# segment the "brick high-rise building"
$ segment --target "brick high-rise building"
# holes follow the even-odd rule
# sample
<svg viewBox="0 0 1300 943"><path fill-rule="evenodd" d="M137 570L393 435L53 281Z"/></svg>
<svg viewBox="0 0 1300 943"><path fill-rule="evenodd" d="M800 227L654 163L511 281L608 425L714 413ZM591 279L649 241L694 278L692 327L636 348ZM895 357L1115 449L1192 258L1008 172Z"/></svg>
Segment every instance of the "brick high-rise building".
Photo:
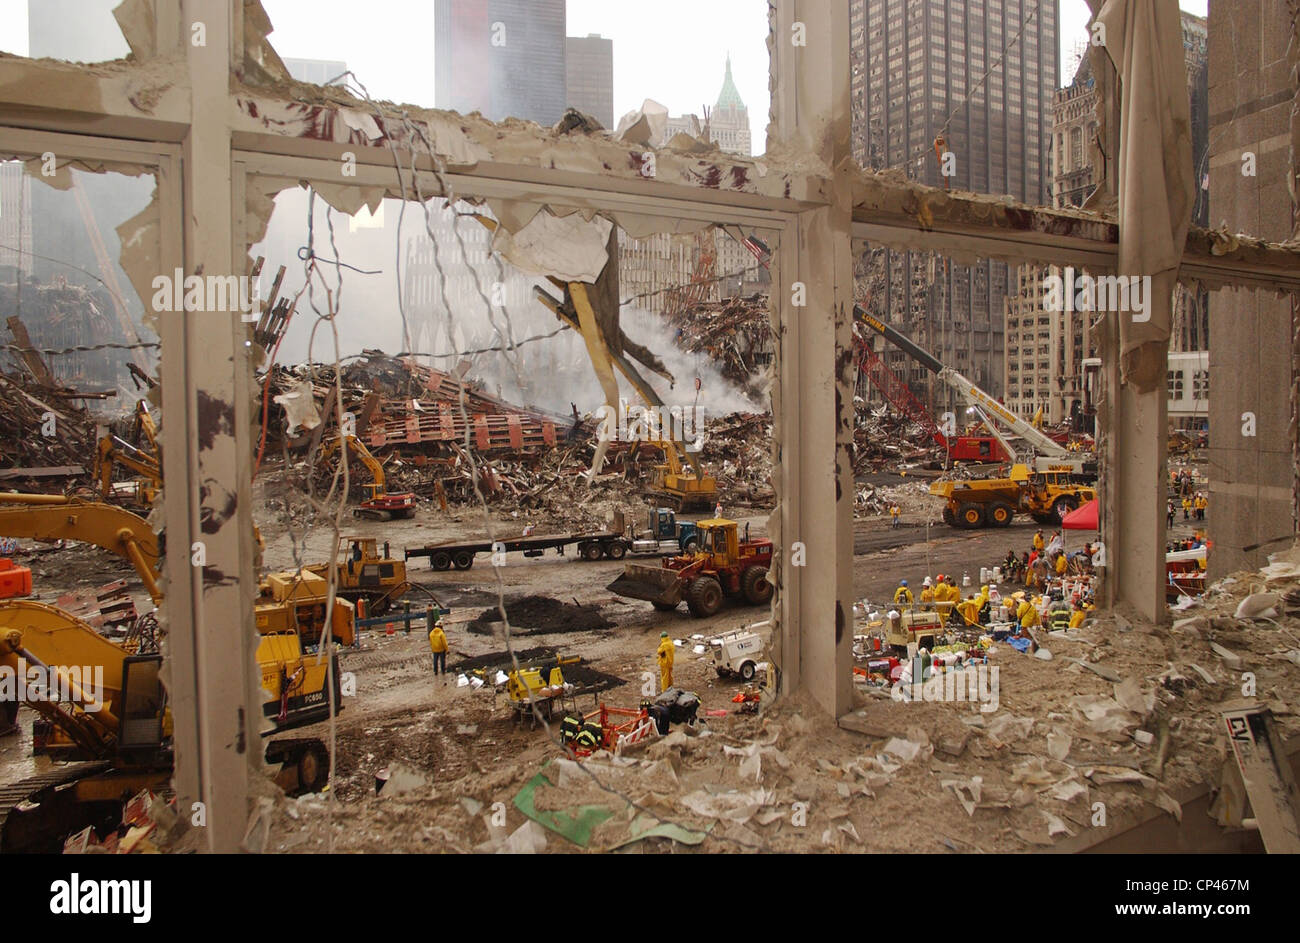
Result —
<svg viewBox="0 0 1300 943"><path fill-rule="evenodd" d="M477 110L493 121L517 116L546 126L558 122L566 107L566 7L565 0L435 0L435 106L465 113Z"/></svg>
<svg viewBox="0 0 1300 943"><path fill-rule="evenodd" d="M1048 166L1051 97L1058 78L1058 0L851 0L850 13L854 156L862 166L875 170L896 168L927 184L1010 196L1035 204L1049 203ZM992 393L999 394L1003 376L1003 305L1010 288L1007 265L985 261L961 266L934 254L877 249L861 264L859 295L868 308ZM903 354L886 345L879 348L889 365L934 406L950 403L951 394ZM941 175L940 154L951 153L951 177Z"/></svg>

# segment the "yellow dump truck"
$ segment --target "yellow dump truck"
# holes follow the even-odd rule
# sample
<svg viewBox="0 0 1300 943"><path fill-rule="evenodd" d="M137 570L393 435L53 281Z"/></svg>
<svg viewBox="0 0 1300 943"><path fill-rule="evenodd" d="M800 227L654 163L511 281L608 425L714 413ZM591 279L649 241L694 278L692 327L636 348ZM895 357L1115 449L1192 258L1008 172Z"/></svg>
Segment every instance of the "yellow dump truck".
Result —
<svg viewBox="0 0 1300 943"><path fill-rule="evenodd" d="M944 499L943 519L949 526L972 529L988 526L1003 527L1010 525L1016 513L1028 514L1039 524L1059 523L1065 515L1096 496L1095 488L1074 481L1070 469L1032 472L1024 464L1015 464L1007 478L937 481L931 484L929 493Z"/></svg>

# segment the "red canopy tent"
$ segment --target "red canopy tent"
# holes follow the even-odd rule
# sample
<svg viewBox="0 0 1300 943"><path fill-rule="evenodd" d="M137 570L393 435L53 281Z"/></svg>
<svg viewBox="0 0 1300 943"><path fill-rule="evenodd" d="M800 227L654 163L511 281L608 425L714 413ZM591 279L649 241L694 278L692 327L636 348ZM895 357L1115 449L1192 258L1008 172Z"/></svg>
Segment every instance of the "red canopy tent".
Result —
<svg viewBox="0 0 1300 943"><path fill-rule="evenodd" d="M1098 502L1095 498L1067 514L1062 520L1062 527L1071 530L1088 530L1095 531L1099 529L1099 513Z"/></svg>

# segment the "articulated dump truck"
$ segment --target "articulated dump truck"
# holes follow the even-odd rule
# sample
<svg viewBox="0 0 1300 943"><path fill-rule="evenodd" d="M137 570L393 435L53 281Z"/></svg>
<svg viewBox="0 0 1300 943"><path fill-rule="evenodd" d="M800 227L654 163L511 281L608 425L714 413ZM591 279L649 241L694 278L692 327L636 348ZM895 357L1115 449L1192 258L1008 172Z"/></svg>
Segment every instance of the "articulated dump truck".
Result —
<svg viewBox="0 0 1300 943"><path fill-rule="evenodd" d="M944 499L943 520L950 526L967 529L1009 526L1017 513L1029 514L1038 524L1060 523L1066 514L1096 497L1096 490L1090 485L1078 482L1070 468L1032 473L1024 464L1013 465L1009 478L937 481L930 485L930 493Z"/></svg>

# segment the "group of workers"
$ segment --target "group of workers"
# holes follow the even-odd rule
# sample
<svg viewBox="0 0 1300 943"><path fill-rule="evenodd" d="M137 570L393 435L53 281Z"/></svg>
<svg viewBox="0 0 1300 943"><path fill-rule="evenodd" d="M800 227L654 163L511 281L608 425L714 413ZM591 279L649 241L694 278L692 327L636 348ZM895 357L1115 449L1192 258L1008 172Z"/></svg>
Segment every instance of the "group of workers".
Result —
<svg viewBox="0 0 1300 943"><path fill-rule="evenodd" d="M1167 542L1166 551L1170 553L1193 550L1210 546L1207 537L1205 530L1197 530L1192 537L1178 538Z"/></svg>
<svg viewBox="0 0 1300 943"><path fill-rule="evenodd" d="M989 586L982 586L980 594L964 601L953 576L940 574L935 578L925 577L921 586L919 606L922 610L939 609L959 614L970 624L978 624L980 611L986 611L989 600ZM893 604L899 608L915 608L918 604L907 579L902 579L894 593Z"/></svg>
<svg viewBox="0 0 1300 943"><path fill-rule="evenodd" d="M1061 588L1038 596L1021 590L1005 598L1001 595L996 585L983 584L977 594L964 598L953 577L940 573L934 580L927 576L923 580L918 603L906 579L901 579L893 597L893 605L899 609L908 608L935 609L948 614L948 621L958 626L978 626L998 622L1015 622L1018 635L1026 630L1045 625L1053 629L1075 628L1082 624L1092 606L1089 592L1076 592L1068 602Z"/></svg>
<svg viewBox="0 0 1300 943"><path fill-rule="evenodd" d="M1090 573L1095 565L1100 567L1098 552L1091 543L1085 543L1082 549L1069 552L1065 550L1060 530L1055 531L1049 541L1040 528L1034 535L1031 549L1018 558L1013 549L1009 551L1001 566L1006 580L1020 582L1028 589L1046 586L1052 577L1061 578L1068 574L1083 575Z"/></svg>
<svg viewBox="0 0 1300 943"><path fill-rule="evenodd" d="M932 608L935 602L957 602L961 597L960 591L956 586L953 577L940 574L934 582L929 576L924 578L921 593L920 601L923 608ZM894 594L893 601L895 605L912 607L917 603L907 580L902 579Z"/></svg>
<svg viewBox="0 0 1300 943"><path fill-rule="evenodd" d="M1199 522L1205 521L1205 516L1208 505L1208 500L1203 493L1199 492L1194 494L1184 495L1181 499L1181 505L1183 513L1182 520L1187 521L1193 519ZM1167 526L1172 527L1175 517L1175 506L1173 498L1168 501L1166 510Z"/></svg>

